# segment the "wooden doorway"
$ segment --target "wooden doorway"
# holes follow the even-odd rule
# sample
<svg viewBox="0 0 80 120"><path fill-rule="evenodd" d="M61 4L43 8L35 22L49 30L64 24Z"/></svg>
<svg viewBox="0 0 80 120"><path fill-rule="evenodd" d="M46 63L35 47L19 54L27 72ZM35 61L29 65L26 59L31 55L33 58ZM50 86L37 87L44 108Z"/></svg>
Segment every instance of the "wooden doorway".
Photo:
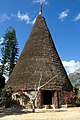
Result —
<svg viewBox="0 0 80 120"><path fill-rule="evenodd" d="M43 105L52 105L52 91L46 90L44 90L43 93Z"/></svg>

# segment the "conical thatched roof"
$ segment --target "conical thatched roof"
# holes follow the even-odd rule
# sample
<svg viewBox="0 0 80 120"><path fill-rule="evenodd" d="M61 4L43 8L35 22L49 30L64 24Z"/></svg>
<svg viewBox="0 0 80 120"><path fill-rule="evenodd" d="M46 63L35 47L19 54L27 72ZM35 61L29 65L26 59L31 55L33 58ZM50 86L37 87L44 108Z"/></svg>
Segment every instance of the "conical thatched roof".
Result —
<svg viewBox="0 0 80 120"><path fill-rule="evenodd" d="M52 78L56 75L58 75L47 84L43 87L40 89L51 90L72 90L72 86L69 80L65 70L63 66L59 56L56 49L50 33L45 21L44 17L40 14L39 14L36 20L29 37L20 56L16 65L9 79L7 84L7 88L10 87L18 89L18 88L20 89L21 87L28 90L34 90L35 86L35 84L38 85L40 78L41 74L42 75L40 84L42 85L49 81Z"/></svg>

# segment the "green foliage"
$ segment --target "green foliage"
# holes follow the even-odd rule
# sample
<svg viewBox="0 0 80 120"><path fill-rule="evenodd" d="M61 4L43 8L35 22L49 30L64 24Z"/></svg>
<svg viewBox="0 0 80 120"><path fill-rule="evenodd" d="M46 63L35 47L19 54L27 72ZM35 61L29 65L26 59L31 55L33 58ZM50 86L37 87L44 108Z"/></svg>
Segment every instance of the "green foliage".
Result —
<svg viewBox="0 0 80 120"><path fill-rule="evenodd" d="M80 107L80 98L76 96L74 96L72 100L72 105L76 107Z"/></svg>
<svg viewBox="0 0 80 120"><path fill-rule="evenodd" d="M4 88L5 84L5 79L1 74L0 76L0 89Z"/></svg>
<svg viewBox="0 0 80 120"><path fill-rule="evenodd" d="M78 90L78 94L80 97L80 90Z"/></svg>
<svg viewBox="0 0 80 120"><path fill-rule="evenodd" d="M74 87L74 91L73 98L69 101L68 102L68 106L70 107L74 106L72 107L80 107L80 99L79 92L79 88ZM69 96L68 95L68 97L69 97Z"/></svg>
<svg viewBox="0 0 80 120"><path fill-rule="evenodd" d="M4 108L15 107L20 105L19 101L12 99L12 91L5 92L7 91L4 89L3 88L0 92L0 94L2 101L1 99L0 104L1 107L4 106L6 107Z"/></svg>
<svg viewBox="0 0 80 120"><path fill-rule="evenodd" d="M14 28L13 27L9 27L6 32L4 36L4 43L3 41L1 50L2 56L2 61L1 59L2 67L2 75L3 73L5 68L5 64L7 63L9 67L6 69L9 70L9 75L11 73L14 67L17 60L18 54L18 49L19 51L18 47L18 43L16 37L16 32Z"/></svg>
<svg viewBox="0 0 80 120"><path fill-rule="evenodd" d="M0 107L1 107L5 106L3 105L4 99L5 90L6 89L2 88L0 90Z"/></svg>
<svg viewBox="0 0 80 120"><path fill-rule="evenodd" d="M5 99L4 103L3 103L5 107L5 108L14 107L18 105L20 105L20 103L16 100L9 98L7 99Z"/></svg>
<svg viewBox="0 0 80 120"><path fill-rule="evenodd" d="M74 91L75 95L78 95L79 88L75 87L74 86Z"/></svg>

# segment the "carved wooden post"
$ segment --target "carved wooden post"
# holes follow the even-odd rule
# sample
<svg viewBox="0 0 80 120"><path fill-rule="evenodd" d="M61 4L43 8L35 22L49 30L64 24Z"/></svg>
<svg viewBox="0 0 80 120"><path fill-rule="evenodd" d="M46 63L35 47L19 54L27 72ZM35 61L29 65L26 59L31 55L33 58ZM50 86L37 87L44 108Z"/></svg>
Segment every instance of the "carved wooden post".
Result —
<svg viewBox="0 0 80 120"><path fill-rule="evenodd" d="M59 100L58 91L55 91L54 94L54 105L55 109L59 108Z"/></svg>
<svg viewBox="0 0 80 120"><path fill-rule="evenodd" d="M43 100L42 91L39 91L37 97L37 106L38 108L42 108L43 106Z"/></svg>
<svg viewBox="0 0 80 120"><path fill-rule="evenodd" d="M59 108L61 108L62 100L61 92L63 91L58 91L58 97L59 95L58 99L59 103Z"/></svg>

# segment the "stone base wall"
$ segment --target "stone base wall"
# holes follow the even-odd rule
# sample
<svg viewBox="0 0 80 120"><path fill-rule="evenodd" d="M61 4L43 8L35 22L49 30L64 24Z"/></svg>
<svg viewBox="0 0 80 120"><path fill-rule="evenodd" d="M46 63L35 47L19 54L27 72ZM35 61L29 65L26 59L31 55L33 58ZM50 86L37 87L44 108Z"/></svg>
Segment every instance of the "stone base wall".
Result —
<svg viewBox="0 0 80 120"><path fill-rule="evenodd" d="M20 103L20 105L25 106L27 108L32 108L33 102L34 99L35 103L35 107L37 108L41 108L46 107L44 108L49 108L49 104L47 107L47 105L43 105L43 91L36 92L34 91L26 91L28 92L23 92L23 94L17 93L19 92L13 93L12 98L19 101ZM63 97L65 92L59 91L52 91L52 104L50 108L56 108L56 109L61 107L61 106L65 104L64 98Z"/></svg>

